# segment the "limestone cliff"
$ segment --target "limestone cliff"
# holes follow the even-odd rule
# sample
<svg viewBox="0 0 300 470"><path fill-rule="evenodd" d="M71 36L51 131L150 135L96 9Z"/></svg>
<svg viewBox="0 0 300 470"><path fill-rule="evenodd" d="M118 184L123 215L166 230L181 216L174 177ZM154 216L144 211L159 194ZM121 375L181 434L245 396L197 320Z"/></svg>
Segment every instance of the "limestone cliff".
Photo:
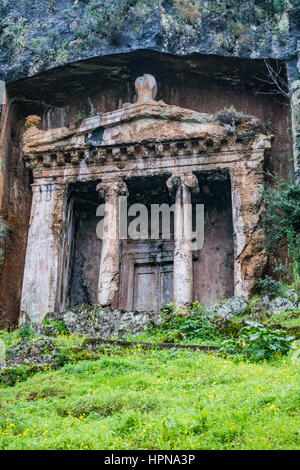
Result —
<svg viewBox="0 0 300 470"><path fill-rule="evenodd" d="M296 59L296 43L299 32L300 4L298 0L132 0L0 0L0 74L6 82L33 75L43 70L95 56L128 52L140 49L149 49L181 55L191 53L214 54L229 56L255 58L276 58L291 61Z"/></svg>

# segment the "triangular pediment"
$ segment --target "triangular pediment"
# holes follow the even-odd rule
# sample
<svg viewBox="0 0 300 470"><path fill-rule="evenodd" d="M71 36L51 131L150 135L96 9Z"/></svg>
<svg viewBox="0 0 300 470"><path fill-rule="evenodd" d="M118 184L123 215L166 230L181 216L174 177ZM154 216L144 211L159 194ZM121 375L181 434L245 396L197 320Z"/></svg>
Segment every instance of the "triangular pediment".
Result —
<svg viewBox="0 0 300 470"><path fill-rule="evenodd" d="M24 155L55 152L60 150L81 149L95 147L110 146L143 142L157 142L204 137L221 138L227 134L226 126L212 115L201 113L188 109L166 104L162 101L155 101L157 88L155 78L147 74L136 79L137 102L133 104L127 103L120 109L111 112L99 114L83 120L79 123L64 127L43 131L38 129L39 120L38 116L28 116L26 123L26 131L24 135ZM253 120L253 124L257 126L257 120Z"/></svg>

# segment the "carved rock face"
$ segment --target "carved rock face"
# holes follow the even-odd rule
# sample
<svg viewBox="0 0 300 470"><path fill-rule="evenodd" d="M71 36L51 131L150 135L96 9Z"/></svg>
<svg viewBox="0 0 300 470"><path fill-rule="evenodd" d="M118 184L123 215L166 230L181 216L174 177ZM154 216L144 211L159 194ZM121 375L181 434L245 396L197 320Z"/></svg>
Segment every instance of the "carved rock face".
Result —
<svg viewBox="0 0 300 470"><path fill-rule="evenodd" d="M128 291L142 292L149 287L146 275L151 277L153 298L159 290L154 287L160 279L152 269L153 260L152 251L158 249L149 243L142 253L147 253L146 262L148 273L130 258L127 265L123 263L120 253L118 211L118 197L128 193L126 184L131 184L132 195L136 195L132 178L140 179L158 177L167 181L167 188L181 207L192 202L192 193L199 193L198 173L225 171L231 183L233 237L231 223L220 234L212 233L210 239L216 252L223 249L221 256L213 254L216 264L215 270L206 268L204 260L198 271L194 270L190 236L182 237L184 225L188 231L193 224L184 220L183 209L177 209L174 219L174 245L170 248L171 258L165 263L173 263L172 280L168 288L176 305L189 305L199 292L210 298L209 285L202 282L204 268L216 280L230 273L230 289L237 295L246 297L252 292L257 278L261 275L267 260L267 253L261 248L262 234L258 227L261 210L261 189L263 185L263 165L265 149L270 147L271 136L265 134L256 119L248 118L237 123L234 134L228 137L224 124L211 115L156 101L157 85L153 75L145 74L136 79L137 103L85 119L75 128L66 127L44 130L38 130L39 116L28 116L23 141L23 154L33 169L34 193L31 224L29 230L21 309L39 321L47 312L60 308L59 286L64 273L73 263L69 240L76 239L76 229L65 220L68 188L71 183L95 182L95 189L108 204L105 209L101 255L98 259L100 266L95 272L94 297L101 306L125 307L129 312L137 304L140 311L153 308L161 302L161 296L156 303L150 303L142 298L136 302ZM72 280L68 278L62 294L66 300ZM231 203L228 199L226 214L231 218ZM210 255L211 249L206 245L206 260ZM135 254L135 248L130 247L127 254ZM227 260L224 270L220 260ZM98 136L94 140L89 137L94 133ZM124 290L118 297L119 287ZM144 192L142 185L138 191ZM226 243L222 238L225 233Z"/></svg>

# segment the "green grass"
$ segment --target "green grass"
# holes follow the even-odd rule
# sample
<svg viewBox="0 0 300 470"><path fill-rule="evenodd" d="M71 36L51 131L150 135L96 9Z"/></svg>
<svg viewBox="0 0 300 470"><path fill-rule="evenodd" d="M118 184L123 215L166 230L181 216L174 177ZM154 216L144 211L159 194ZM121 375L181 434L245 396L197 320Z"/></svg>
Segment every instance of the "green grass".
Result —
<svg viewBox="0 0 300 470"><path fill-rule="evenodd" d="M287 311L274 315L270 317L266 317L264 320L264 324L269 328L278 328L283 329L289 333L289 334L294 335L296 339L300 340L300 309L294 309L296 310Z"/></svg>
<svg viewBox="0 0 300 470"><path fill-rule="evenodd" d="M129 334L126 339L130 341L137 342L162 343L169 342L181 344L199 345L206 346L215 346L220 347L225 338L220 337L220 338L217 337L213 339L204 339L196 337L197 338L176 338L176 334L174 339L171 337L169 341L166 341L166 332L157 328L147 328L149 329L145 332L135 336ZM171 329L169 333L174 333Z"/></svg>
<svg viewBox="0 0 300 470"><path fill-rule="evenodd" d="M300 309L296 309L292 311L290 311L282 312L276 315L274 315L268 318L265 322L266 325L271 325L276 324L280 325L285 328L287 328L300 327Z"/></svg>
<svg viewBox="0 0 300 470"><path fill-rule="evenodd" d="M1 387L0 392L0 449L297 449L300 443L299 394L299 366L291 363L288 357L273 363L252 364L198 352L182 351L159 351L143 352L138 346L132 350L117 351L96 361L81 361L74 364L68 364L56 371L40 372L13 387Z"/></svg>

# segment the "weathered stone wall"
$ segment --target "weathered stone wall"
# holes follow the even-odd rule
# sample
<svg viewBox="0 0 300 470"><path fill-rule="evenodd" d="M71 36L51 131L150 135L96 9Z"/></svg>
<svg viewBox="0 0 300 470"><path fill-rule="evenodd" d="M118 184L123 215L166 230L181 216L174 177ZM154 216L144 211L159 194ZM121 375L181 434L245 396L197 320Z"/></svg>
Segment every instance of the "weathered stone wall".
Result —
<svg viewBox="0 0 300 470"><path fill-rule="evenodd" d="M63 0L20 1L16 0L2 0L0 7L0 79L8 83L66 64L93 57L137 51L141 49L154 50L181 56L193 53L210 54L221 56L259 59L277 58L287 62L289 71L289 85L290 93L300 86L294 83L299 79L297 42L300 38L300 0L195 0L191 2L187 0ZM295 137L299 132L299 106L297 97L293 104L294 112L293 130ZM300 143L296 141L294 155L298 158Z"/></svg>
<svg viewBox="0 0 300 470"><path fill-rule="evenodd" d="M0 183L0 214L11 228L10 236L8 241L4 247L4 257L0 267L0 323L3 327L18 321L19 310L27 237L28 226L31 203L30 175L25 168L21 157L20 144L24 119L22 112L26 112L26 107L17 101L11 100L4 104L3 111L5 118L3 122L0 137L0 154L1 160ZM21 112L20 107L24 108Z"/></svg>

